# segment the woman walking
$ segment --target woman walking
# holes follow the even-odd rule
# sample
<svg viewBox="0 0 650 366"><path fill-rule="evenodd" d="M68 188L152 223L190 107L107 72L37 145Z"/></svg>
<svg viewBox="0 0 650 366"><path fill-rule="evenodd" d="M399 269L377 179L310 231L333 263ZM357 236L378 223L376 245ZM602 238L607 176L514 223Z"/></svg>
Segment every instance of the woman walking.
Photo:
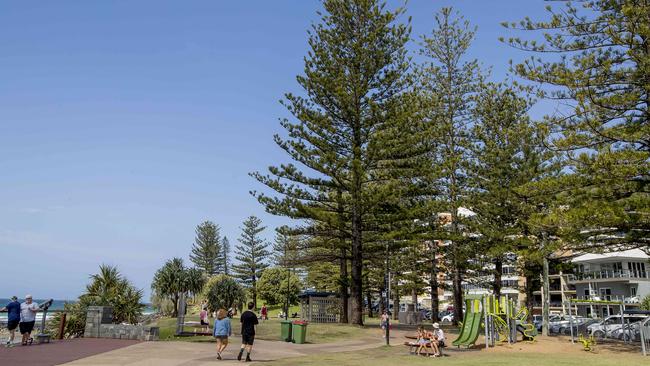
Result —
<svg viewBox="0 0 650 366"><path fill-rule="evenodd" d="M224 309L219 309L217 312L217 316L214 325L214 332L213 334L217 341L217 359L220 360L222 359L221 354L224 351L228 344L228 338L232 333L230 318L227 315L227 311Z"/></svg>

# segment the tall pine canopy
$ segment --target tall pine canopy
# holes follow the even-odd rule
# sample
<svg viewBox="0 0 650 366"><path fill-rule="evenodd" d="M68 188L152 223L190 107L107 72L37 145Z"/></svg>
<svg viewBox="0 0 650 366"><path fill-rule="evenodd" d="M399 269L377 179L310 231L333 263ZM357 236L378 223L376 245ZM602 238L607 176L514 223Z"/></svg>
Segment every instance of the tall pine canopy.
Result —
<svg viewBox="0 0 650 366"><path fill-rule="evenodd" d="M549 17L548 21L535 22L528 18L518 23L504 23L507 27L530 32L530 39L510 38L505 40L510 46L538 54L513 67L517 74L526 79L544 85L540 94L553 100L560 100L561 113L547 117L546 124L552 134L548 144L555 149L565 153L566 176L547 182L555 187L564 203L547 218L562 225L561 235L565 241L573 243L577 249L596 250L605 248L611 250L634 247L650 250L650 67L650 0L594 0L577 2L558 1L547 7Z"/></svg>
<svg viewBox="0 0 650 366"><path fill-rule="evenodd" d="M196 227L196 236L189 259L194 263L196 267L202 270L208 276L214 275L220 273L222 269L220 237L220 230L219 226L210 221L205 221Z"/></svg>
<svg viewBox="0 0 650 366"><path fill-rule="evenodd" d="M414 173L400 164L413 154L413 120L408 117L413 104L407 100L410 85L407 73L409 66L405 46L410 36L410 26L396 22L404 10L387 11L384 2L375 0L324 0L321 20L309 33L309 51L305 61L304 74L296 78L303 91L300 95L288 93L284 102L295 120L281 120L288 137L275 136L276 142L296 164L291 163L269 168L270 175L252 174L261 182L277 193L276 197L257 194L258 199L270 213L302 220L313 225L311 232L323 237L322 243L331 243L341 261L341 273L347 273L347 258L350 264L351 323L363 324L363 272L366 244L382 223L376 220L383 204L395 201L401 189L410 186L407 180L397 183L404 175ZM347 295L347 281L341 278L343 300ZM348 312L342 309L342 320Z"/></svg>
<svg viewBox="0 0 650 366"><path fill-rule="evenodd" d="M248 286L253 299L253 303L257 304L257 282L263 272L269 265L267 260L271 253L267 249L268 244L260 235L266 228L262 223L260 219L254 216L251 216L244 221L241 234L238 240L239 244L235 246L235 257L239 263L235 264L233 268L234 275L243 283Z"/></svg>
<svg viewBox="0 0 650 366"><path fill-rule="evenodd" d="M445 212L451 214L451 223L436 233L437 239L449 241L450 245L445 246L445 258L451 271L453 285L455 322L463 318L463 293L462 282L468 261L474 254L468 240L469 236L462 233L463 217L458 214L460 208L467 205L466 198L469 193L467 178L467 162L470 156L470 128L473 122L471 112L475 95L479 91L483 77L478 60L466 57L468 50L475 36L476 29L450 8L443 8L435 17L435 25L431 34L422 37L420 53L425 57L425 62L420 71L423 95L428 107L427 117L433 127L432 138L435 143L430 154L432 166L436 167L430 180L438 194L434 201L438 207L438 212ZM432 296L436 296L434 290Z"/></svg>

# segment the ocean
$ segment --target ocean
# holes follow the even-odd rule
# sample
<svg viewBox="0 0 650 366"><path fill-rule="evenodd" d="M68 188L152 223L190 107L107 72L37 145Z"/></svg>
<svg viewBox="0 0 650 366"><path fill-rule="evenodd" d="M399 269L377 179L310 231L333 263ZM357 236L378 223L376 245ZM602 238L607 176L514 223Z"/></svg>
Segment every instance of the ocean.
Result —
<svg viewBox="0 0 650 366"><path fill-rule="evenodd" d="M64 310L64 304L67 303L74 302L74 300L54 300L49 310ZM143 311L144 316L145 315L154 313L155 311L151 304L144 304L146 305ZM0 298L0 308L6 306L12 299L6 298ZM7 316L7 312L0 312L0 322L6 322ZM40 304L45 302L49 299L34 299L34 303ZM40 320L41 311L36 318ZM25 299L18 299L18 301L22 303ZM51 317L51 313L48 313L47 318Z"/></svg>

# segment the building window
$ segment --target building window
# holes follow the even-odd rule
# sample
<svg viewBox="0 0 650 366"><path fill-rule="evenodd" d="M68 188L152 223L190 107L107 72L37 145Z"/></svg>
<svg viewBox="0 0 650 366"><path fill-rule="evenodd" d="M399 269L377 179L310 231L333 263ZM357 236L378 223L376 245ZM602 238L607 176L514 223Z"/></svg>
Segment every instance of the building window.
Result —
<svg viewBox="0 0 650 366"><path fill-rule="evenodd" d="M635 297L637 294L637 288L633 286L631 287L630 288L630 293L631 297Z"/></svg>

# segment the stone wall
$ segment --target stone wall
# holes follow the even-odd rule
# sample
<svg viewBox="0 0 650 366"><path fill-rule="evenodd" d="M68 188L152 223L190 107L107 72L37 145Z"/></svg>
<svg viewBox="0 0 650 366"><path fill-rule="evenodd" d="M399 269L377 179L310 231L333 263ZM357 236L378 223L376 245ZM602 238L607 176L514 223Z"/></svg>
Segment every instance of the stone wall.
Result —
<svg viewBox="0 0 650 366"><path fill-rule="evenodd" d="M149 341L155 341L159 339L159 328L141 325L117 324L112 324L112 307L106 306L92 306L87 308L86 324L84 334L85 338L102 338L127 339Z"/></svg>

